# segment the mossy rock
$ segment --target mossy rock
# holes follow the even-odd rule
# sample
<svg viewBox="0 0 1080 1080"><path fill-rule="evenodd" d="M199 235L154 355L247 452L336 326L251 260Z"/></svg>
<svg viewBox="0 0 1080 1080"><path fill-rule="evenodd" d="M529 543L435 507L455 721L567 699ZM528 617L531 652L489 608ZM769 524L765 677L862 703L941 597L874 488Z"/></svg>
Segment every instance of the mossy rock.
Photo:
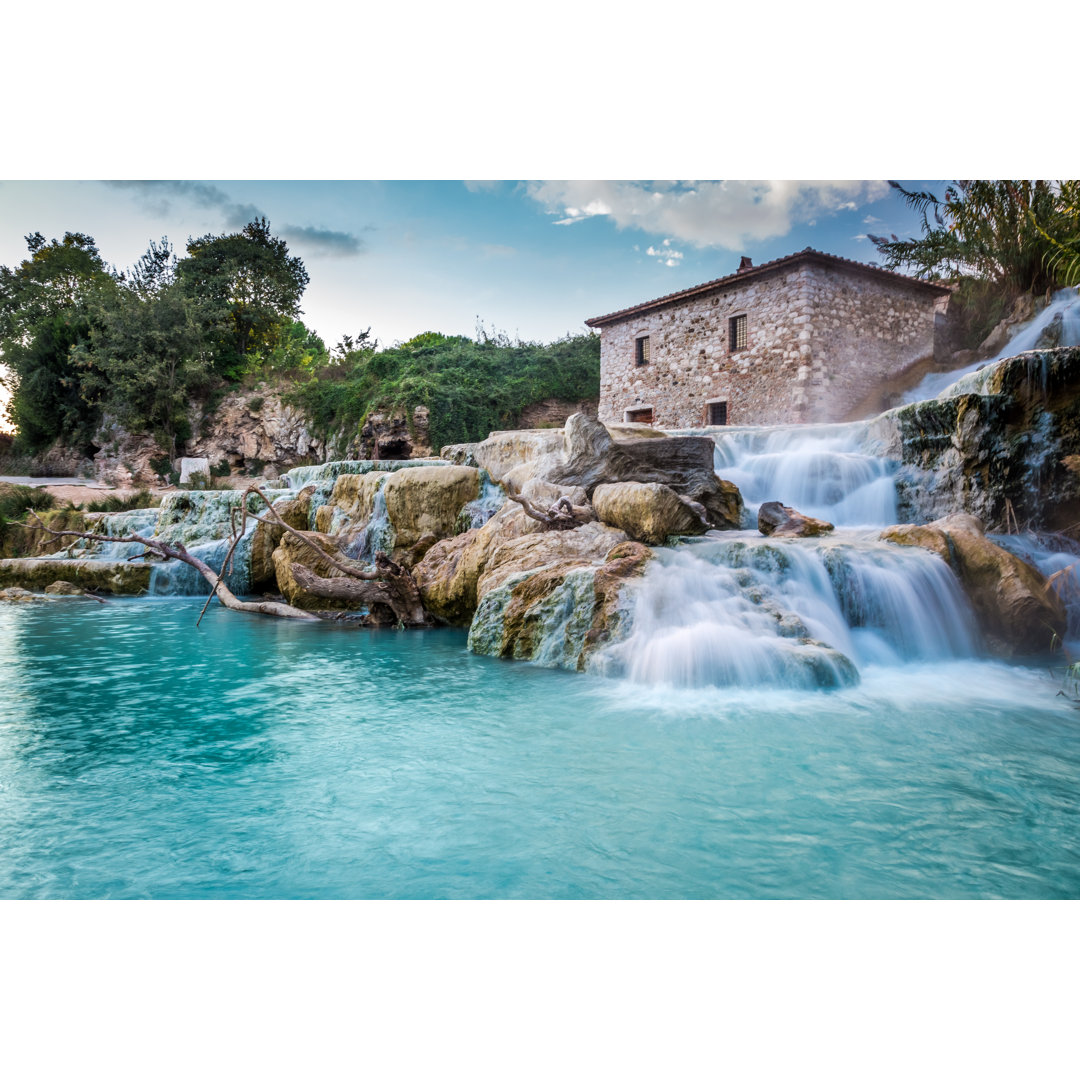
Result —
<svg viewBox="0 0 1080 1080"><path fill-rule="evenodd" d="M108 562L89 560L46 559L0 559L0 588L18 587L41 593L58 581L70 582L84 591L101 592L116 595L139 595L149 591L152 566L142 562Z"/></svg>

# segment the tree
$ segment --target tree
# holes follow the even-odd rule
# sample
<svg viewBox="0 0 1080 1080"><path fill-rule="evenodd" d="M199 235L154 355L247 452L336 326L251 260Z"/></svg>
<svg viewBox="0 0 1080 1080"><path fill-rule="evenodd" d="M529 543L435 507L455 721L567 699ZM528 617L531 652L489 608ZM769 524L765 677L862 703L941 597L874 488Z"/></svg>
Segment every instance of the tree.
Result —
<svg viewBox="0 0 1080 1080"><path fill-rule="evenodd" d="M1043 293L1057 281L1049 258L1055 231L1060 228L1062 185L1076 182L1009 180L959 180L948 186L942 199L927 191L909 191L894 180L889 183L922 218L922 237L903 240L870 235L888 269L912 269L920 276L933 279L973 278L991 284L1010 297L1026 292Z"/></svg>
<svg viewBox="0 0 1080 1080"><path fill-rule="evenodd" d="M91 327L89 309L91 298L116 290L116 276L105 266L93 238L84 233L65 233L62 241L47 243L40 231L25 237L31 256L15 268L0 267L0 350L9 372L4 381L13 394L9 413L17 428L20 445L34 452L44 449L61 436L70 440L88 439L96 422L97 403L84 393L77 366L72 361L72 349L88 337Z"/></svg>
<svg viewBox="0 0 1080 1080"><path fill-rule="evenodd" d="M299 301L310 279L301 258L289 256L286 242L271 235L267 218L256 218L238 233L216 236L211 234L187 241L187 257L177 262L177 276L187 294L200 301L218 324L219 345L214 362L217 372L229 378L239 378L253 357L271 352L278 343L282 322L300 315Z"/></svg>
<svg viewBox="0 0 1080 1080"><path fill-rule="evenodd" d="M73 362L80 368L83 390L100 401L102 408L130 431L152 431L172 459L177 456L178 447L190 434L188 415L192 395L208 386L212 378L213 326L200 301L187 296L178 282L162 284L168 277L151 267L147 278L136 274L115 293L93 308L93 324L89 334L73 351Z"/></svg>

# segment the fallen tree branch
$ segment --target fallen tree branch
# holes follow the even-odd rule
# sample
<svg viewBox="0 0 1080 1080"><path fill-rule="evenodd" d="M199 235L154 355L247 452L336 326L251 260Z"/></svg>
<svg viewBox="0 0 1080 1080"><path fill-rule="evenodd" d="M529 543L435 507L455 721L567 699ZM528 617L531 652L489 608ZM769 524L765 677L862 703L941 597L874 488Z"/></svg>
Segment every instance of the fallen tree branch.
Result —
<svg viewBox="0 0 1080 1080"><path fill-rule="evenodd" d="M134 535L112 539L118 543L139 543L165 560L174 559L191 566L198 571L211 586L212 596L216 595L223 606L231 610L311 621L316 621L318 617L287 604L270 601L246 602L236 597L216 572L202 560L188 552L182 543L170 545L158 540ZM74 530L52 530L31 510L30 515L37 522L36 526L20 523L13 523L33 531L43 531L55 536L69 536L97 541L102 539L100 534Z"/></svg>
<svg viewBox="0 0 1080 1080"><path fill-rule="evenodd" d="M269 521L246 509L246 497L242 503L244 516L250 515L257 521L267 525L275 525L281 527L308 547L324 562L338 570L344 575L364 581L378 580L384 576L385 571L381 572L377 569L372 571L363 570L324 551L305 534L289 525L282 519L265 494L255 486L247 488L244 495L254 494L263 500L273 520ZM390 560L385 560L390 566L398 566ZM378 568L378 554L375 561Z"/></svg>
<svg viewBox="0 0 1080 1080"><path fill-rule="evenodd" d="M317 596L366 606L371 610L370 622L375 625L424 626L431 625L431 620L424 607L416 583L409 572L379 552L376 556L376 565L382 575L361 580L345 577L322 578L300 563L291 563L291 572L296 582L304 592Z"/></svg>
<svg viewBox="0 0 1080 1080"><path fill-rule="evenodd" d="M566 495L562 496L546 510L536 506L525 497L518 494L509 494L508 499L521 505L527 515L552 530L567 530L576 528L596 519L591 507L574 506Z"/></svg>

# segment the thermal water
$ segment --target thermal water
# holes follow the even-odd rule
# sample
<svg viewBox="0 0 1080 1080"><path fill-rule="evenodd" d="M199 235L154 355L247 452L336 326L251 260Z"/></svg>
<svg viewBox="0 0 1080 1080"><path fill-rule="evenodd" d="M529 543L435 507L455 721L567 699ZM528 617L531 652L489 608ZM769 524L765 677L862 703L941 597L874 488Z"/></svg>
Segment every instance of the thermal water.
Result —
<svg viewBox="0 0 1080 1080"><path fill-rule="evenodd" d="M909 403L960 392L968 392L965 377L987 368L998 360L1034 349L1080 345L1080 292L1074 288L1059 290L1050 303L1033 319L1020 327L994 356L949 372L936 372L929 374L912 390L905 395L904 402Z"/></svg>

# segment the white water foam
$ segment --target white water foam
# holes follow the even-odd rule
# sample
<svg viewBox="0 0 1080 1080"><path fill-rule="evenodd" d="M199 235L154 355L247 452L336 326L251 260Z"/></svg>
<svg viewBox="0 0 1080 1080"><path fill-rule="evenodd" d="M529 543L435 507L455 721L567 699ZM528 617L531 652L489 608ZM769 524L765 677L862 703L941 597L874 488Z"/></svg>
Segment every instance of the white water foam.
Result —
<svg viewBox="0 0 1080 1080"><path fill-rule="evenodd" d="M976 655L978 635L971 608L946 563L927 551L882 543L867 535L850 532L827 538L776 541L745 532L724 540L661 553L631 595L632 629L626 640L605 650L593 661L596 671L622 675L634 682L681 687L766 685L797 688L826 688L853 684L865 665L895 665Z"/></svg>
<svg viewBox="0 0 1080 1080"><path fill-rule="evenodd" d="M1017 331L995 356L950 372L937 372L929 374L913 389L904 396L904 404L979 390L966 377L986 368L1002 359L1038 348L1080 345L1080 292L1071 288L1058 291L1044 310Z"/></svg>
<svg viewBox="0 0 1080 1080"><path fill-rule="evenodd" d="M749 524L755 523L758 508L766 501L777 500L808 515L847 527L893 524L897 522L897 504L894 474L898 463L872 453L867 446L867 424L857 423L810 427L747 428L711 434L716 446L713 466L719 475L737 485L743 497Z"/></svg>

